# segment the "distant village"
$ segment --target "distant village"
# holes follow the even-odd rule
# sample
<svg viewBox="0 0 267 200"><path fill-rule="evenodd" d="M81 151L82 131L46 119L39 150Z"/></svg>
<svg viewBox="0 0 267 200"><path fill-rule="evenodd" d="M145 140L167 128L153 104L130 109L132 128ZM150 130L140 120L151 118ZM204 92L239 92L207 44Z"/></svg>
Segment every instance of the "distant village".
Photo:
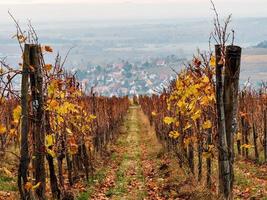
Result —
<svg viewBox="0 0 267 200"><path fill-rule="evenodd" d="M77 69L73 69L73 71L77 76L80 81L82 81L83 87L87 92L93 91L100 95L107 96L122 96L127 95L131 96L136 95L146 94L150 95L158 93L164 89L175 76L174 69L178 69L187 59L181 59L173 55L165 58L158 58L142 61L130 63L130 62L122 60L120 62L109 64L105 66L88 66L86 70Z"/></svg>

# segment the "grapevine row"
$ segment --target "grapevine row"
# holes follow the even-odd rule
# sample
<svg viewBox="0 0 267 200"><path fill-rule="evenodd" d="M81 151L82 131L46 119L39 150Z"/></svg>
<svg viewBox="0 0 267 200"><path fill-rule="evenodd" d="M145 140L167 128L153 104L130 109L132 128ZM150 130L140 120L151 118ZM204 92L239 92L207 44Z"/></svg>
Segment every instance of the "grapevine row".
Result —
<svg viewBox="0 0 267 200"><path fill-rule="evenodd" d="M189 170L188 174L193 175L197 173L197 180L202 182L203 176L203 167L206 166L206 183L208 188L211 188L214 183L211 172L213 160L218 160L219 164L219 170L223 170L220 164L222 153L229 152L224 155L230 159L230 170L233 170L234 159L242 157L253 160L257 163L267 163L267 121L266 117L267 107L267 88L265 82L262 83L260 88L254 89L248 85L236 95L236 100L234 100L233 95L227 97L227 90L231 90L231 84L227 85L227 80L234 80L239 78L227 78L231 75L224 75L224 89L223 100L224 106L223 110L225 118L220 119L220 113L219 92L218 69L220 65L226 68L224 73L227 74L227 70L231 67L229 62L239 57L223 58L227 61L222 61L220 57L220 52L216 51L216 56L208 55L202 55L195 57L192 61L170 84L168 88L158 95L148 96L139 96L139 102L145 114L149 117L150 123L154 125L158 139L162 142L164 146L175 154L181 167ZM220 124L222 120L230 121L224 130L230 130L231 134L227 139L232 139L226 143L233 145L226 150L220 140L223 134L222 132L223 128ZM233 45L225 47L227 54L226 56L232 56L227 51L239 49ZM232 185L234 177L228 177ZM222 185L227 181L220 179ZM203 164L203 159L206 159L206 165ZM220 190L221 194L227 196L224 192ZM238 90L233 90L233 94ZM228 101L230 97L233 101ZM229 114L231 109L232 115Z"/></svg>
<svg viewBox="0 0 267 200"><path fill-rule="evenodd" d="M29 44L25 43L23 50L23 62L21 65L22 69L15 69L4 63L1 66L1 80L0 85L1 99L0 106L1 110L0 119L0 148L2 158L8 153L10 148L20 146L20 153L12 152L18 159L18 186L21 199L45 199L47 185L46 180L49 180L51 192L54 199L60 199L69 194L67 189L77 182L83 180L87 180L94 175L94 158L100 154L101 155L107 144L113 141L116 136L117 129L128 109L129 105L129 101L128 97L111 97L111 98L99 96L92 91L91 94L85 94L80 83L76 79L74 75L65 72L61 59L58 55L54 65L45 63L43 55L54 52L51 47L37 44ZM14 77L19 77L21 82L19 91L15 86ZM64 171L67 171L67 177L64 176Z"/></svg>

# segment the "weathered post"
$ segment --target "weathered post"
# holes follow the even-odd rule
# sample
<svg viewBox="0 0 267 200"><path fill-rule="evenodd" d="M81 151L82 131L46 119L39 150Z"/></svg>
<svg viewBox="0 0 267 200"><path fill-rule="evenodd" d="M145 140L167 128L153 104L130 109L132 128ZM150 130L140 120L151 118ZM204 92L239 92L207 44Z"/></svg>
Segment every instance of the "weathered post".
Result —
<svg viewBox="0 0 267 200"><path fill-rule="evenodd" d="M226 47L225 69L224 84L224 103L225 121L227 141L230 164L230 176L231 182L230 187L231 193L233 189L234 173L233 169L234 161L234 144L233 139L235 134L237 134L237 129L238 127L237 122L238 102L239 80L240 73L241 53L242 49L238 46L231 45Z"/></svg>
<svg viewBox="0 0 267 200"><path fill-rule="evenodd" d="M233 169L234 159L234 155L233 140L234 136L237 132L237 120L238 98L239 79L240 71L241 52L241 48L237 46L230 45L225 48L225 52L224 63L221 59L221 46L216 45L216 87L217 109L218 127L219 149L219 190L225 200L233 199L232 191L233 189L234 173ZM224 77L222 73L224 69Z"/></svg>
<svg viewBox="0 0 267 200"><path fill-rule="evenodd" d="M29 97L28 93L29 85L29 79L28 81L29 76L30 56L30 45L26 44L25 44L23 56L22 82L21 83L21 109L22 107L21 113L22 117L21 118L21 132L20 153L20 162L18 170L18 188L20 193L21 199L26 200L31 199L29 191L25 189L25 186L28 181L28 168L30 160L29 157L28 137L29 131L29 117L28 119L29 112L29 108L28 101Z"/></svg>
<svg viewBox="0 0 267 200"><path fill-rule="evenodd" d="M218 152L219 150L218 158L219 180L219 193L222 194L224 199L229 199L230 193L230 164L228 154L229 156L228 150L226 132L225 119L224 106L224 102L223 95L224 91L223 86L224 88L223 81L223 70L224 64L222 58L222 49L221 45L216 45L215 47L216 61L216 99L217 105L216 103L217 111L217 117L218 139Z"/></svg>
<svg viewBox="0 0 267 200"><path fill-rule="evenodd" d="M34 144L34 150L35 160L34 164L35 170L35 180L36 184L40 182L40 186L36 190L36 194L40 200L45 199L45 185L46 181L45 166L45 126L43 102L43 80L41 60L41 47L35 44L30 46L30 61L31 71L30 75L31 91L32 98L31 101L33 117L32 121L32 125Z"/></svg>

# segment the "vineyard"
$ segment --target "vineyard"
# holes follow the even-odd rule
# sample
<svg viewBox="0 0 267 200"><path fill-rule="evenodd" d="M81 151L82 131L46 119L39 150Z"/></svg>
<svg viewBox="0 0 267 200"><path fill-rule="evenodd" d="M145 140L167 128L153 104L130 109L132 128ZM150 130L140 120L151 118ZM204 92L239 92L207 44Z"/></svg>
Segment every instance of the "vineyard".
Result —
<svg viewBox="0 0 267 200"><path fill-rule="evenodd" d="M34 28L29 23L29 31L23 32L14 18L17 29L16 37L22 54L22 62L14 68L1 59L0 77L0 199L18 199L29 200L60 199L64 200L81 199L159 199L267 199L267 84L263 81L260 87L256 89L247 85L241 89L239 85L239 79L242 48L234 45L234 34L230 44L227 28L230 18L223 25L215 18L215 30L212 36L216 44L214 49L203 53L199 51L181 72L176 72L176 78L159 94L150 96L118 97L105 97L97 94L92 86L91 93L85 93L83 86L74 75L63 69L66 59L57 54L54 64L46 63L46 54L53 54L53 47L40 44Z"/></svg>

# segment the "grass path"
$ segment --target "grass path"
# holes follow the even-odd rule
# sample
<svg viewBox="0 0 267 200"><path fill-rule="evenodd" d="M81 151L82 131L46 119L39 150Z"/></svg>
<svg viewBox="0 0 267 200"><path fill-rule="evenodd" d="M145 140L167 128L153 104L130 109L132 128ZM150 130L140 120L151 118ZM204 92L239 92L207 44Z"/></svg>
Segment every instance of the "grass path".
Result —
<svg viewBox="0 0 267 200"><path fill-rule="evenodd" d="M121 199L144 199L147 194L146 191L144 174L143 174L141 158L141 148L140 144L141 140L141 121L139 117L140 115L140 108L135 106L134 106L129 109L129 111L121 128L121 133L114 146L110 147L112 152L111 159L108 164L105 170L106 174L100 184L97 184L89 198L90 199L100 200L103 199Z"/></svg>
<svg viewBox="0 0 267 200"><path fill-rule="evenodd" d="M111 147L112 154L110 160L104 169L99 170L101 171L105 171L105 175L98 178L97 183L89 195L85 195L81 200L85 199L102 200L110 199L115 200L154 200L167 199L162 197L162 195L168 195L171 190L165 190L164 183L166 176L170 176L169 170L167 165L169 161L164 155L162 147L157 140L153 127L151 127L147 118L143 113L139 106L131 106L129 111L121 128L121 133L114 146ZM163 189L167 193L164 194Z"/></svg>
<svg viewBox="0 0 267 200"><path fill-rule="evenodd" d="M118 140L118 147L120 149L115 156L119 158L120 161L117 171L116 170L115 182L114 186L107 191L106 195L114 199L143 199L146 194L145 189L144 178L141 164L140 133L140 127L141 129L140 121L138 118L138 107L131 107L129 114L124 124L126 127L125 132Z"/></svg>

